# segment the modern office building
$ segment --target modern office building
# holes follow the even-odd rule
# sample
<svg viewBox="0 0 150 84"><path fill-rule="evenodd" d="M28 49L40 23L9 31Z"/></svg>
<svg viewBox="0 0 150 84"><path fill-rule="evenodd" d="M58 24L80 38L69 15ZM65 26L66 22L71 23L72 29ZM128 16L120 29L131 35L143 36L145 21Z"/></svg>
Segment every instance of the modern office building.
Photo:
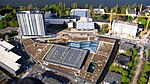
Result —
<svg viewBox="0 0 150 84"><path fill-rule="evenodd" d="M90 12L90 10L88 9L72 9L70 13L70 17L71 16L84 17L91 17Z"/></svg>
<svg viewBox="0 0 150 84"><path fill-rule="evenodd" d="M121 21L114 20L112 26L112 32L115 36L117 34L127 36L136 37L137 32L138 28L138 24L135 24Z"/></svg>
<svg viewBox="0 0 150 84"><path fill-rule="evenodd" d="M32 35L30 36L35 35L43 35L41 36L45 35L46 31L45 33L45 26L44 15L39 11L19 11L17 14L18 21L20 28L20 34L23 35Z"/></svg>
<svg viewBox="0 0 150 84"><path fill-rule="evenodd" d="M16 75L16 73L20 67L21 65L15 62L21 58L21 56L19 56L10 50L14 47L14 46L4 41L0 41L0 66L9 72L14 75Z"/></svg>

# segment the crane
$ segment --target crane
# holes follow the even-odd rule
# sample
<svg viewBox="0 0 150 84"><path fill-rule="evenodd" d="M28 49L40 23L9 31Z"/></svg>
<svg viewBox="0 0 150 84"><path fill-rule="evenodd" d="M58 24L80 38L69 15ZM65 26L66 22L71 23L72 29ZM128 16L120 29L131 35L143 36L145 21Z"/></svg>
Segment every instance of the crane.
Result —
<svg viewBox="0 0 150 84"><path fill-rule="evenodd" d="M111 30L112 26L113 16L132 16L131 14L122 14L110 13L106 13L104 14L110 15L110 25L109 30ZM138 16L134 16L135 17L142 17L146 18L144 17L148 18L145 30L147 33L150 21L150 16L136 15Z"/></svg>

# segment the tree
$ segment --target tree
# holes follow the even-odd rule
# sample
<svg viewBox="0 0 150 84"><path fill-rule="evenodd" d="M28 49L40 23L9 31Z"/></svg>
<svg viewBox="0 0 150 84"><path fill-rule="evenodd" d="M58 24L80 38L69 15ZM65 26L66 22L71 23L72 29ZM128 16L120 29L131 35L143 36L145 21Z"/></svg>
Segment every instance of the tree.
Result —
<svg viewBox="0 0 150 84"><path fill-rule="evenodd" d="M108 30L107 27L108 29L108 24L102 24L102 31L104 34L108 32Z"/></svg>
<svg viewBox="0 0 150 84"><path fill-rule="evenodd" d="M132 67L133 63L132 65L132 62L129 62L128 64L129 68Z"/></svg>
<svg viewBox="0 0 150 84"><path fill-rule="evenodd" d="M104 9L107 14L109 12L107 7L104 8Z"/></svg>
<svg viewBox="0 0 150 84"><path fill-rule="evenodd" d="M125 55L130 56L132 55L132 51L131 53L130 49L129 49L125 51Z"/></svg>
<svg viewBox="0 0 150 84"><path fill-rule="evenodd" d="M110 12L113 13L114 12L114 8L111 8Z"/></svg>
<svg viewBox="0 0 150 84"><path fill-rule="evenodd" d="M13 9L13 14L17 15L15 14L17 13L16 9Z"/></svg>
<svg viewBox="0 0 150 84"><path fill-rule="evenodd" d="M133 54L135 57L138 53L138 50L135 48L133 48Z"/></svg>
<svg viewBox="0 0 150 84"><path fill-rule="evenodd" d="M10 27L18 27L19 26L17 21L13 19L10 21L9 22Z"/></svg>
<svg viewBox="0 0 150 84"><path fill-rule="evenodd" d="M0 19L0 29L4 28L3 27L3 21L4 20Z"/></svg>
<svg viewBox="0 0 150 84"><path fill-rule="evenodd" d="M99 7L100 9L102 6L102 4L100 4Z"/></svg>
<svg viewBox="0 0 150 84"><path fill-rule="evenodd" d="M109 71L114 71L115 69L115 68L112 64L109 68Z"/></svg>
<svg viewBox="0 0 150 84"><path fill-rule="evenodd" d="M7 21L7 22L13 19L15 17L10 13L5 13L5 18L3 19Z"/></svg>
<svg viewBox="0 0 150 84"><path fill-rule="evenodd" d="M127 76L128 76L129 72L128 74L128 71L124 70L122 71L122 75Z"/></svg>
<svg viewBox="0 0 150 84"><path fill-rule="evenodd" d="M115 8L115 13L118 13L118 3Z"/></svg>
<svg viewBox="0 0 150 84"><path fill-rule="evenodd" d="M146 25L147 21L147 18L139 17L138 16L138 20L137 18L138 22L141 22L141 24Z"/></svg>
<svg viewBox="0 0 150 84"><path fill-rule="evenodd" d="M150 57L150 50L147 50L146 52L146 56Z"/></svg>
<svg viewBox="0 0 150 84"><path fill-rule="evenodd" d="M99 20L103 19L104 15L98 15L98 20Z"/></svg>
<svg viewBox="0 0 150 84"><path fill-rule="evenodd" d="M49 10L49 5L45 5L43 9L45 11Z"/></svg>
<svg viewBox="0 0 150 84"><path fill-rule="evenodd" d="M63 10L66 11L66 3L63 3Z"/></svg>
<svg viewBox="0 0 150 84"><path fill-rule="evenodd" d="M121 14L125 14L126 13L126 9L127 8L123 7L121 9Z"/></svg>
<svg viewBox="0 0 150 84"><path fill-rule="evenodd" d="M8 41L9 37L8 35L5 35L5 40Z"/></svg>
<svg viewBox="0 0 150 84"><path fill-rule="evenodd" d="M126 76L122 76L122 78L121 82L124 84L128 84L130 81L130 79Z"/></svg>
<svg viewBox="0 0 150 84"><path fill-rule="evenodd" d="M35 3L34 7L37 12L39 9L39 8Z"/></svg>
<svg viewBox="0 0 150 84"><path fill-rule="evenodd" d="M63 3L61 2L59 2L59 5L58 5L61 11L62 9L63 11Z"/></svg>
<svg viewBox="0 0 150 84"><path fill-rule="evenodd" d="M30 3L27 7L28 11L29 10L33 9L32 3L31 5Z"/></svg>
<svg viewBox="0 0 150 84"><path fill-rule="evenodd" d="M133 9L137 7L135 2L132 6Z"/></svg>
<svg viewBox="0 0 150 84"><path fill-rule="evenodd" d="M60 8L59 11L59 16L62 16L62 12Z"/></svg>
<svg viewBox="0 0 150 84"><path fill-rule="evenodd" d="M146 72L150 71L150 62L146 62L144 68L144 69Z"/></svg>
<svg viewBox="0 0 150 84"><path fill-rule="evenodd" d="M96 15L93 11L92 13L92 18L95 19L96 17Z"/></svg>
<svg viewBox="0 0 150 84"><path fill-rule="evenodd" d="M132 16L128 16L127 20L129 21L129 22L133 20L133 17Z"/></svg>
<svg viewBox="0 0 150 84"><path fill-rule="evenodd" d="M87 8L88 10L88 4L86 2L84 6L86 10Z"/></svg>
<svg viewBox="0 0 150 84"><path fill-rule="evenodd" d="M144 83L142 84L146 84L147 80L143 75L141 78L140 76L140 80Z"/></svg>
<svg viewBox="0 0 150 84"><path fill-rule="evenodd" d="M90 10L90 14L93 14L93 6L91 4L89 8Z"/></svg>
<svg viewBox="0 0 150 84"><path fill-rule="evenodd" d="M72 7L73 9L77 9L78 8L77 3L73 3Z"/></svg>
<svg viewBox="0 0 150 84"><path fill-rule="evenodd" d="M141 22L141 24L146 25L147 24L147 20L146 19L142 19Z"/></svg>
<svg viewBox="0 0 150 84"><path fill-rule="evenodd" d="M68 16L70 16L70 11L71 10L67 9L66 14Z"/></svg>
<svg viewBox="0 0 150 84"><path fill-rule="evenodd" d="M7 3L6 9L11 10L13 9L12 5L8 4Z"/></svg>

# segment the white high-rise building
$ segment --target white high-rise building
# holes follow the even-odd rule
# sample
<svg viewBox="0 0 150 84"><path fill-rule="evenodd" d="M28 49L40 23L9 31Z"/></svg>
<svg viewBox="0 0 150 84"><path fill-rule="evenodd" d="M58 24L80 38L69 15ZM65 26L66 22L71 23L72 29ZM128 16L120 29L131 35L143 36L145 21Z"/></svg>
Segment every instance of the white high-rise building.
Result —
<svg viewBox="0 0 150 84"><path fill-rule="evenodd" d="M18 21L20 29L21 36L22 35L32 35L30 36L35 35L40 35L44 36L45 34L45 28L44 15L39 11L19 11L17 14Z"/></svg>

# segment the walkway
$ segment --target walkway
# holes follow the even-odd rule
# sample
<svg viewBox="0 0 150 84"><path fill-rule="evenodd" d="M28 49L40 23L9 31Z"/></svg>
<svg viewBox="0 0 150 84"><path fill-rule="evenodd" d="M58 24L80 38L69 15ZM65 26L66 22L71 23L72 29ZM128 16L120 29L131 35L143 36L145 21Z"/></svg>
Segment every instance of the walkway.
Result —
<svg viewBox="0 0 150 84"><path fill-rule="evenodd" d="M137 84L137 80L139 79L139 76L141 72L143 61L142 62L144 51L143 53L144 48L142 48L140 52L140 57L138 59L138 64L135 71L135 74L132 80L131 84Z"/></svg>

